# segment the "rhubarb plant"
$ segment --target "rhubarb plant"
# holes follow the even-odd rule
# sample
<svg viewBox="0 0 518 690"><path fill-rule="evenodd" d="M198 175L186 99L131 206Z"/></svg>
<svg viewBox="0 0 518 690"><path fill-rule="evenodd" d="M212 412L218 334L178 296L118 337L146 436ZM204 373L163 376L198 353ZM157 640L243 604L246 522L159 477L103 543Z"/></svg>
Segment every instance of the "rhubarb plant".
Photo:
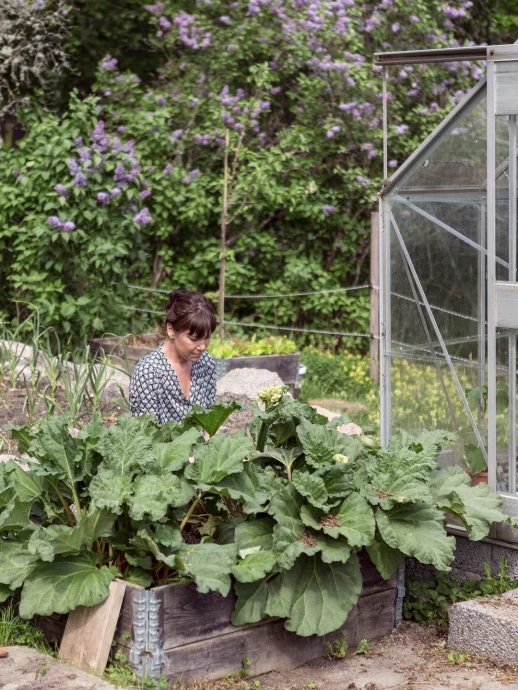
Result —
<svg viewBox="0 0 518 690"><path fill-rule="evenodd" d="M302 636L326 634L341 627L360 596L362 581L358 552L364 548L384 579L391 577L407 555L446 571L450 570L456 541L446 533L444 511L460 517L471 539L486 537L492 523L509 519L501 512L501 499L482 483L473 489L462 468L436 469L436 457L453 436L443 431L426 432L415 438L399 431L384 450L372 438L348 436L336 431L343 418L330 422L309 405L291 399L281 388L261 392L249 430L230 435L216 433L236 404L218 405L208 412L197 407L181 425L171 421L159 428L150 414L137 418L123 416L108 428L95 419L72 435L66 417L48 417L32 427L12 427L21 449L35 459L26 472L12 461L0 467L0 601L19 591L22 617L68 612L80 605L93 606L107 598L111 580L117 577L148 587L168 579L192 579L201 593L216 591L226 597L233 584L237 598L233 621L236 625L256 622L267 616L284 618L286 628Z"/></svg>

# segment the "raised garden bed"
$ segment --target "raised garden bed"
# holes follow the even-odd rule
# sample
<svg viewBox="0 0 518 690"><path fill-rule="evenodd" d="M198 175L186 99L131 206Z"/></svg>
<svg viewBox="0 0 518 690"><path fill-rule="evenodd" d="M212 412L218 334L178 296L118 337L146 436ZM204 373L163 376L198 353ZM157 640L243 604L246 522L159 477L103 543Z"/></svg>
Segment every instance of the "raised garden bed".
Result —
<svg viewBox="0 0 518 690"><path fill-rule="evenodd" d="M166 340L165 335L158 333L153 333L149 334L133 335L125 337L109 337L95 338L89 341L91 350L94 355L98 354L101 350L120 367L131 373L137 361L161 345Z"/></svg>
<svg viewBox="0 0 518 690"><path fill-rule="evenodd" d="M167 584L148 590L129 585L126 591L115 637L118 646L125 654L135 671L156 677L161 675L169 681L181 679L185 682L195 679L217 679L244 669L252 675L289 669L325 655L325 642L332 644L345 633L349 645L354 646L364 639L374 639L390 632L397 625L398 593L398 573L384 581L366 554L364 550L359 553L363 580L362 592L359 600L340 629L324 637L301 637L286 630L282 620L268 618L252 625L232 626L231 617L235 602L233 591L226 597L214 592L199 594L191 582ZM54 616L50 618L39 619L39 623L54 640L61 641L67 616Z"/></svg>

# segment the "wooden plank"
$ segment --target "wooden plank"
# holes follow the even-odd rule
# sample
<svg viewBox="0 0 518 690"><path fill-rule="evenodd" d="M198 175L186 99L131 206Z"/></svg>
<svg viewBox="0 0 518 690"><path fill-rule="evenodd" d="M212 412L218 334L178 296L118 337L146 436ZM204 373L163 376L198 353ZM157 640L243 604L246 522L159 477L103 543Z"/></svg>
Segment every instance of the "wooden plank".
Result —
<svg viewBox="0 0 518 690"><path fill-rule="evenodd" d="M370 332L371 336L370 347L370 376L373 383L378 383L379 371L379 212L371 212L371 234L370 257L370 283L372 287L370 293Z"/></svg>
<svg viewBox="0 0 518 690"><path fill-rule="evenodd" d="M155 596L162 598L161 615L163 615L163 648L168 649L207 639L217 635L222 635L234 632L239 629L231 624L231 617L235 604L235 596L232 590L226 598L215 592L204 594L197 593L195 583L176 583L154 588ZM362 597L377 592L395 588L397 584L397 573L387 581L383 579L371 561L366 551L362 551L358 553L363 581Z"/></svg>
<svg viewBox="0 0 518 690"><path fill-rule="evenodd" d="M163 674L169 682L180 678L184 683L197 679L217 679L242 669L245 659L250 660L246 668L253 676L275 670L287 670L324 655L326 641L332 643L341 637L342 630L346 635L348 644L353 647L362 639L373 639L391 631L395 625L395 606L397 590L391 589L363 597L353 609L343 627L324 638L315 636L304 638L285 630L283 621L275 621L183 646L165 650L165 663Z"/></svg>
<svg viewBox="0 0 518 690"><path fill-rule="evenodd" d="M121 580L115 580L110 583L110 593L107 599L101 604L95 607L79 607L69 614L58 657L71 663L82 670L99 674L103 673L107 663L118 621L126 589L126 583Z"/></svg>

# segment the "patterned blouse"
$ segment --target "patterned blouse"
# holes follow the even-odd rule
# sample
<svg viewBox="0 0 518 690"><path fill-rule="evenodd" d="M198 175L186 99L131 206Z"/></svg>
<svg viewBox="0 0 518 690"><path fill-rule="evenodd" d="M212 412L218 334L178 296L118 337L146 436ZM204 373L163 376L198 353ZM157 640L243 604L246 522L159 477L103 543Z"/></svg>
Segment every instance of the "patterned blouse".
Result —
<svg viewBox="0 0 518 690"><path fill-rule="evenodd" d="M156 414L157 424L161 425L171 420L182 421L190 412L195 403L206 409L210 409L216 400L216 370L213 358L205 351L201 358L192 364L190 395L188 400L181 389L176 372L167 359L161 347L155 350L138 361L131 376L129 401L132 415L136 417L148 412Z"/></svg>

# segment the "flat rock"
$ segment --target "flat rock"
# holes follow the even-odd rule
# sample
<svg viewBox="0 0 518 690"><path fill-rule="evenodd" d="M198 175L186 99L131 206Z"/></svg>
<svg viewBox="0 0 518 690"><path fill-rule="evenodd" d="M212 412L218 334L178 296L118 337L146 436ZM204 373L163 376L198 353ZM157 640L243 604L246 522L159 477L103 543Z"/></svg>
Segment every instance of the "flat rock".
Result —
<svg viewBox="0 0 518 690"><path fill-rule="evenodd" d="M226 394L242 396L255 400L260 389L266 387L278 385L283 385L283 381L277 373L265 369L245 368L238 368L232 370L217 382L217 395L221 396Z"/></svg>
<svg viewBox="0 0 518 690"><path fill-rule="evenodd" d="M448 640L448 646L456 650L463 650L489 659L496 662L515 665L518 658L518 590L512 590L500 596L491 598L482 598L454 604L450 611L450 622Z"/></svg>
<svg viewBox="0 0 518 690"><path fill-rule="evenodd" d="M363 435L363 431L361 427L352 422L348 422L350 423L340 425L335 429L339 432L349 435ZM331 421L331 420L341 416L341 414L332 411L326 408L322 407L318 405L311 405L316 409L317 413L326 417Z"/></svg>
<svg viewBox="0 0 518 690"><path fill-rule="evenodd" d="M19 646L12 646L7 648L8 656L0 659L0 689L5 690L115 690L115 686L99 678L50 657L31 648Z"/></svg>

